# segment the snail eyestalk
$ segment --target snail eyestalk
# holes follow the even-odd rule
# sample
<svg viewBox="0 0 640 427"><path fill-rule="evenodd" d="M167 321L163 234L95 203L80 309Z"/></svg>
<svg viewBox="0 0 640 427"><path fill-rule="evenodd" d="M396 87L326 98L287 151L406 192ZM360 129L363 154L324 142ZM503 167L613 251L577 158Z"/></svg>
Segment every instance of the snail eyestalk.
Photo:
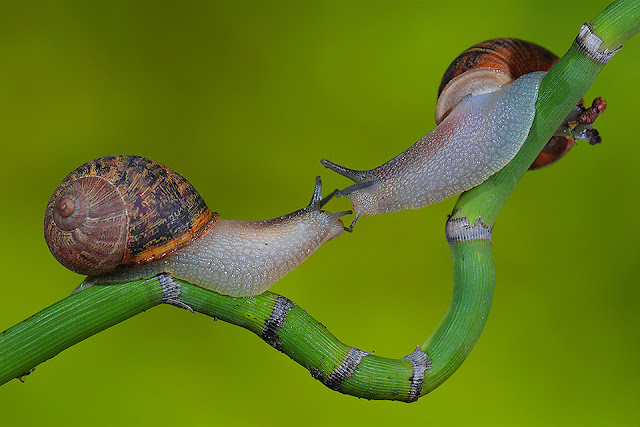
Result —
<svg viewBox="0 0 640 427"><path fill-rule="evenodd" d="M331 199L337 195L339 195L339 191L337 189L333 191L323 198L321 198L322 190L322 186L321 177L317 175L316 180L316 184L314 189L314 193L311 200L310 204L307 206L307 210L316 210L318 211L324 207ZM341 216L348 213L343 213Z"/></svg>

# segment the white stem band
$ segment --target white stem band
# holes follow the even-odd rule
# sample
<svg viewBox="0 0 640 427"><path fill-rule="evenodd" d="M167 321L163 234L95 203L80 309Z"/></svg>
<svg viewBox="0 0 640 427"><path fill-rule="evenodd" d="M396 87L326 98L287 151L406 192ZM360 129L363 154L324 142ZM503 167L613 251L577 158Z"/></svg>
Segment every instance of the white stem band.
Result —
<svg viewBox="0 0 640 427"><path fill-rule="evenodd" d="M372 353L367 352L351 347L349 351L341 363L329 376L323 383L332 390L337 390L344 380L352 377L356 369L364 357Z"/></svg>
<svg viewBox="0 0 640 427"><path fill-rule="evenodd" d="M161 286L163 296L162 301L173 300L181 295L181 288L179 284L175 283L171 276L167 274L159 274L158 279Z"/></svg>
<svg viewBox="0 0 640 427"><path fill-rule="evenodd" d="M282 345L280 341L279 330L283 326L286 321L287 315L290 309L293 307L294 303L284 296L278 295L277 299L270 317L266 321L260 337L271 346L281 351L282 351Z"/></svg>
<svg viewBox="0 0 640 427"><path fill-rule="evenodd" d="M486 240L491 241L491 235L493 227L486 226L479 217L473 225L470 225L468 217L450 217L447 222L445 230L448 242L449 243L474 240Z"/></svg>
<svg viewBox="0 0 640 427"><path fill-rule="evenodd" d="M594 33L591 24L586 23L581 26L579 35L576 37L575 42L579 49L594 61L603 64L605 64L623 47L621 46L613 50L606 49L603 51L599 49L603 41L603 40Z"/></svg>
<svg viewBox="0 0 640 427"><path fill-rule="evenodd" d="M421 350L419 346L417 346L414 352L404 357L412 362L413 366L413 374L410 379L411 383L411 387L407 401L408 402L414 402L419 398L424 380L426 370L431 369L431 360L425 352Z"/></svg>

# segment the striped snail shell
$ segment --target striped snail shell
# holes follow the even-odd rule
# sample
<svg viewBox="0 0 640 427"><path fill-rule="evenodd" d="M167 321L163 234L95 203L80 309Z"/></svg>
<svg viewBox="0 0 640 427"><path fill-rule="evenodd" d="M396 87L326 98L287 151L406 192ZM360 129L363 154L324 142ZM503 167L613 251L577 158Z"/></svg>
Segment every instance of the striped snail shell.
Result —
<svg viewBox="0 0 640 427"><path fill-rule="evenodd" d="M327 241L340 235L344 228L340 217L348 212L331 213L320 209L329 198L321 199L321 183L318 177L312 200L307 207L275 219L260 221L238 221L224 220L208 209L203 199L189 182L179 174L163 165L139 156L120 155L101 158L88 162L69 174L55 191L47 206L45 216L45 239L54 257L69 270L90 276L83 285L118 283L150 277L163 273L227 295L242 296L261 294L276 281L292 270Z"/></svg>
<svg viewBox="0 0 640 427"><path fill-rule="evenodd" d="M509 84L520 76L537 71L549 71L559 58L548 50L536 44L518 39L506 38L501 38L481 42L467 49L454 59L445 72L438 89L438 99L435 112L436 124L440 123L463 98L470 95L492 92L501 87Z"/></svg>
<svg viewBox="0 0 640 427"><path fill-rule="evenodd" d="M444 74L438 90L438 99L435 112L436 124L440 123L465 96L489 92L508 84L523 75L538 71L548 71L559 61L559 57L543 47L531 42L513 38L499 38L482 42L472 46L460 54L448 67ZM553 136L533 163L529 169L538 169L549 165L563 157L575 144L575 138L563 129ZM583 111L581 100L575 112L579 113ZM572 119L576 119L577 113Z"/></svg>
<svg viewBox="0 0 640 427"><path fill-rule="evenodd" d="M128 266L150 262L168 255L197 238L218 220L219 214L210 212L201 196L184 177L163 165L142 157L118 155L96 159L81 166L67 176L53 194L47 206L45 216L45 239L55 258L64 266L74 272L86 275L95 275L110 271L119 266Z"/></svg>

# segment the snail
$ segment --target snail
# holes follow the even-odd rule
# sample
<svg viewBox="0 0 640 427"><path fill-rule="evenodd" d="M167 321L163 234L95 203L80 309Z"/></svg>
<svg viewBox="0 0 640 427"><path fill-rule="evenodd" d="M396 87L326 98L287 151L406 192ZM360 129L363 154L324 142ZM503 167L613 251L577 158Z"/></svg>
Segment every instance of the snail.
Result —
<svg viewBox="0 0 640 427"><path fill-rule="evenodd" d="M360 217L424 207L477 186L504 167L517 153L528 135L535 113L535 104L540 83L545 74L558 60L557 56L535 44L517 39L494 39L477 44L460 54L446 70L438 91L439 96L436 107L436 128L401 154L371 171L345 168L323 158L321 162L324 166L354 181L354 184L338 192L336 196L345 196L350 199L356 214L347 231L351 231ZM573 146L576 137L589 140L593 144L601 141L591 122L605 106L594 103L593 107L586 109L579 103L533 164L532 169L543 167L559 159Z"/></svg>
<svg viewBox="0 0 640 427"><path fill-rule="evenodd" d="M293 269L326 242L340 235L345 227L339 218L350 211L334 213L320 210L333 194L321 200L321 182L318 176L311 203L307 207L275 219L259 221L237 221L220 219L218 213L211 212L193 186L179 174L161 164L139 156L118 155L96 159L81 166L67 176L56 190L47 205L45 216L45 239L54 257L69 270L89 276L81 286L115 283L153 277L163 272L225 295L244 296L260 294Z"/></svg>

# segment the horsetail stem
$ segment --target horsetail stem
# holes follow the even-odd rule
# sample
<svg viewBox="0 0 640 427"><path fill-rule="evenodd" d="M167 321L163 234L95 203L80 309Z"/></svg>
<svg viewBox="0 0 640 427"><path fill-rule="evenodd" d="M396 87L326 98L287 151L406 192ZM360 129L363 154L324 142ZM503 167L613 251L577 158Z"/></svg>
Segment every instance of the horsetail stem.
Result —
<svg viewBox="0 0 640 427"><path fill-rule="evenodd" d="M455 372L473 348L486 322L493 294L495 275L490 243L490 235L498 213L522 176L564 117L591 85L604 65L623 43L640 31L640 4L635 0L620 0L613 3L586 25L567 53L543 80L536 106L536 117L522 149L506 167L479 186L461 195L447 224L447 236L453 257L454 283L452 302L441 323L423 345L401 359L384 358L343 344L320 323L286 297L269 292L254 297L238 298L222 295L179 280L167 280L167 276L118 285L94 286L65 298L0 334L0 384L30 373L35 366L84 339L158 304L165 303L194 310L248 329L310 371L311 375L333 390L363 398L397 400L410 402L433 390Z"/></svg>

